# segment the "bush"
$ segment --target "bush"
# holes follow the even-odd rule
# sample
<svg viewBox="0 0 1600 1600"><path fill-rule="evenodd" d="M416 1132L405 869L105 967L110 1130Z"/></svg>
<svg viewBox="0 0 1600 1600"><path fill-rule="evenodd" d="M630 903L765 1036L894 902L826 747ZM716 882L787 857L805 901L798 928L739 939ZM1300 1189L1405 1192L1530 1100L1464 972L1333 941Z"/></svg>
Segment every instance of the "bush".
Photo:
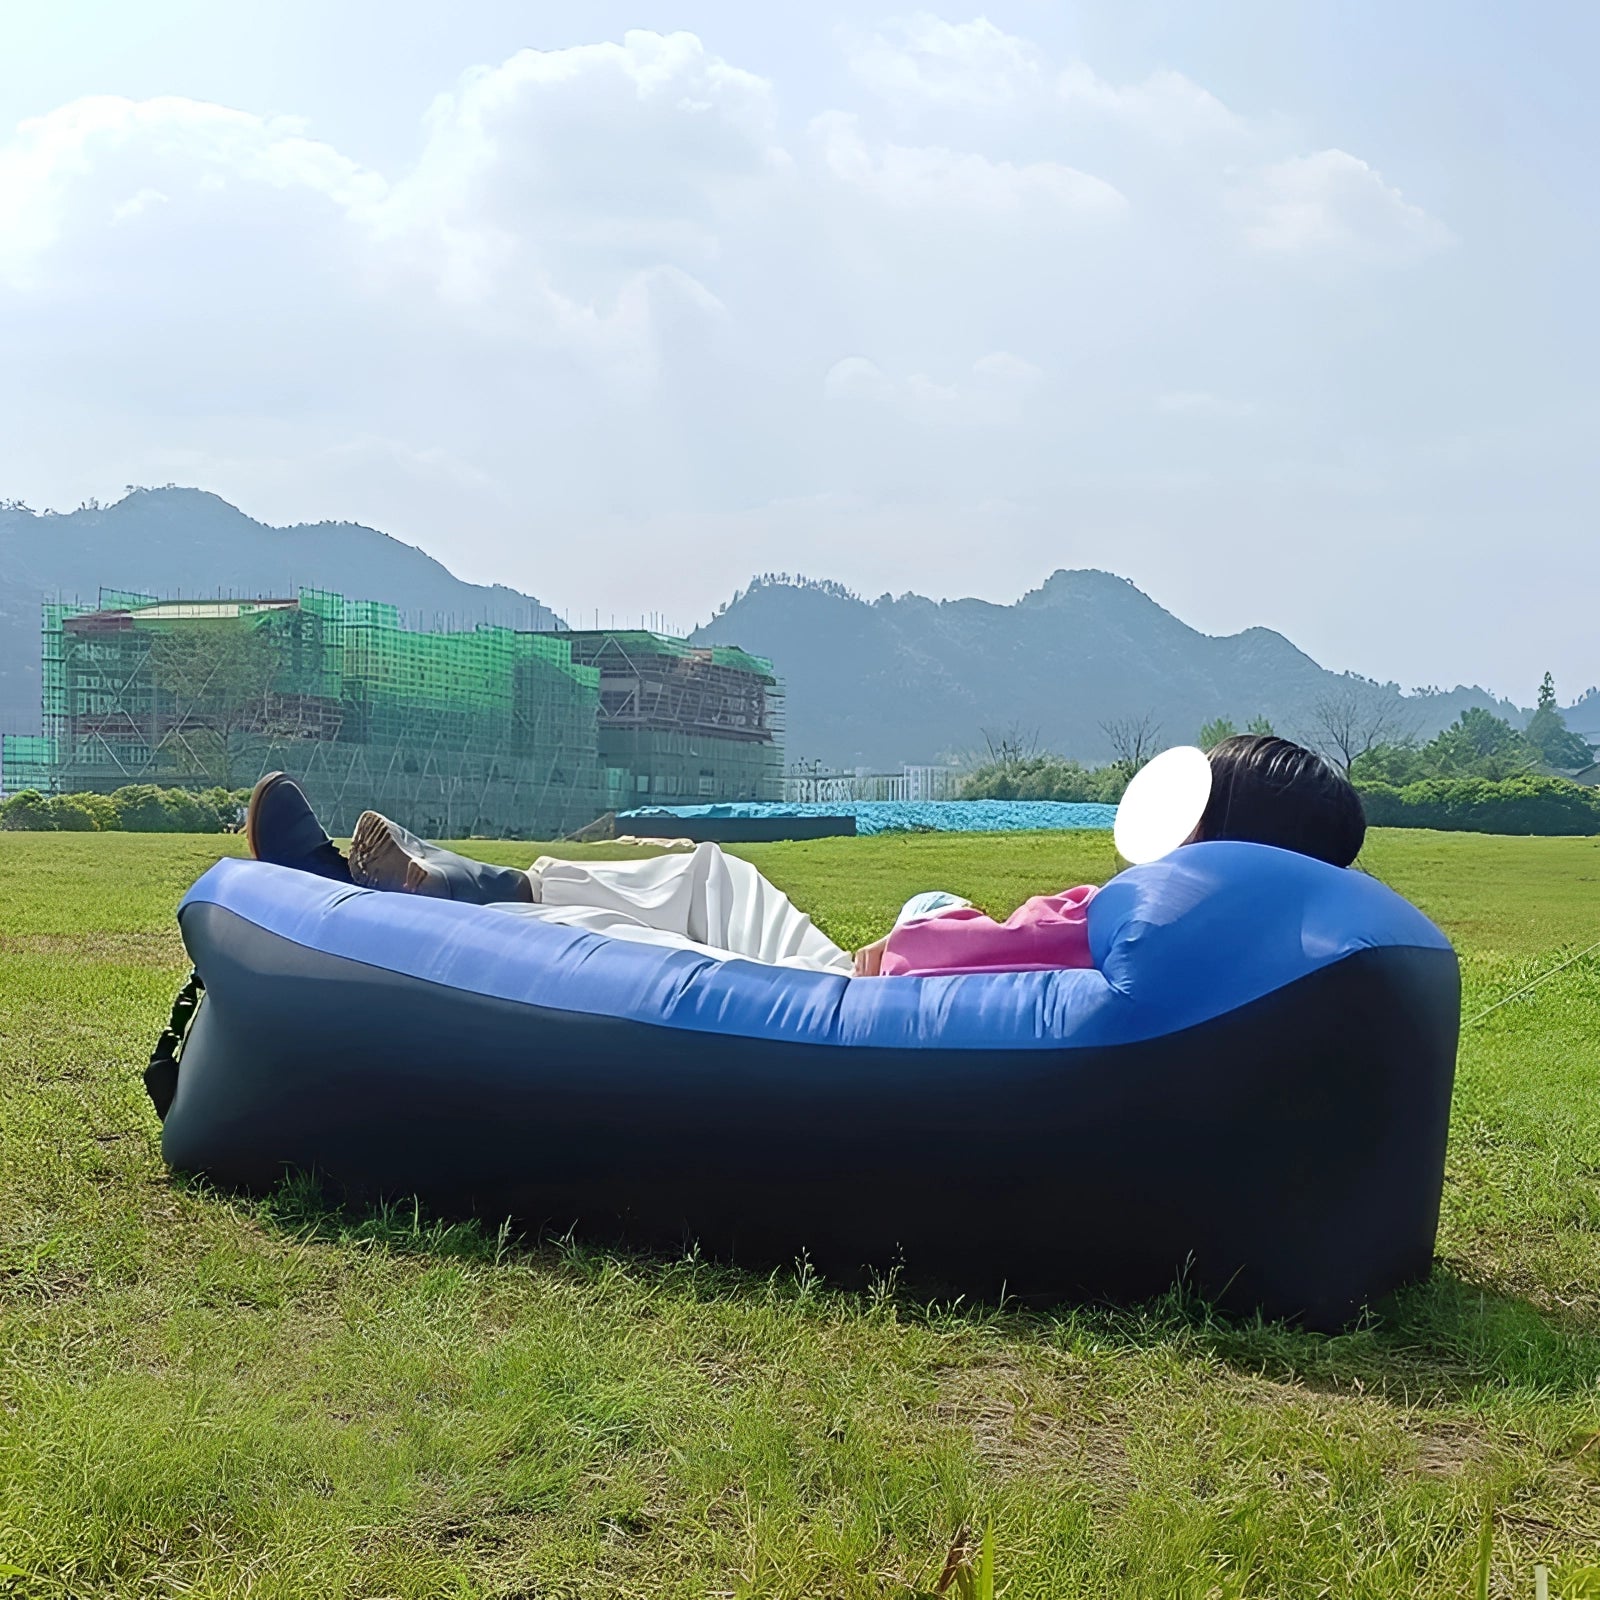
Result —
<svg viewBox="0 0 1600 1600"><path fill-rule="evenodd" d="M1049 753L986 763L973 771L960 785L960 799L987 799L1115 804L1128 783L1124 768L1116 763L1097 768L1087 768L1072 760Z"/></svg>
<svg viewBox="0 0 1600 1600"><path fill-rule="evenodd" d="M51 804L61 807L71 806L86 812L93 820L95 827L100 831L118 831L121 826L120 814L111 796L92 792L84 792L59 797Z"/></svg>
<svg viewBox="0 0 1600 1600"><path fill-rule="evenodd" d="M246 810L251 792L250 788L231 790L220 787L215 787L202 792L198 797L215 811L224 829L230 831L238 831L243 825Z"/></svg>
<svg viewBox="0 0 1600 1600"><path fill-rule="evenodd" d="M52 831L58 826L46 797L34 790L22 790L0 805L0 829L11 831Z"/></svg>
<svg viewBox="0 0 1600 1600"><path fill-rule="evenodd" d="M118 811L121 828L127 831L154 832L223 832L223 822L216 808L204 798L185 790L160 788L153 785L130 785L114 791L110 798Z"/></svg>
<svg viewBox="0 0 1600 1600"><path fill-rule="evenodd" d="M224 831L222 820L214 806L202 797L183 790L165 790L163 798L171 822L170 831L194 833L211 833Z"/></svg>
<svg viewBox="0 0 1600 1600"><path fill-rule="evenodd" d="M1426 828L1514 835L1592 835L1600 833L1600 793L1564 779L1526 774L1507 779L1431 778L1398 787L1388 784L1362 784L1360 791L1369 825Z"/></svg>
<svg viewBox="0 0 1600 1600"><path fill-rule="evenodd" d="M118 813L120 827L127 831L171 831L168 812L164 802L164 791L153 785L128 785L113 791L110 798Z"/></svg>
<svg viewBox="0 0 1600 1600"><path fill-rule="evenodd" d="M0 804L0 829L38 831L220 832L239 827L250 792L217 789L198 795L182 789L163 789L153 785L129 785L107 795L85 791L48 798L34 790L22 791Z"/></svg>
<svg viewBox="0 0 1600 1600"><path fill-rule="evenodd" d="M54 797L50 800L47 807L54 827L61 831L101 831L101 824L94 810L86 803L91 797L86 795L74 794ZM115 826L115 811L112 807L113 826ZM94 800L107 798L94 795Z"/></svg>

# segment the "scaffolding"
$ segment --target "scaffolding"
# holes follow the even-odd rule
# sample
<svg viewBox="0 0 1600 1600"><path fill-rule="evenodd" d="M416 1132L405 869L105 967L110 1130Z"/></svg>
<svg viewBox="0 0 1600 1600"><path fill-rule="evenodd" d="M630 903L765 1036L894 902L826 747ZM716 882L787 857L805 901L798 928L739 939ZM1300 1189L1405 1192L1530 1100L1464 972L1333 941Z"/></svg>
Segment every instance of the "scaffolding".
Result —
<svg viewBox="0 0 1600 1600"><path fill-rule="evenodd" d="M731 646L697 647L667 635L639 630L599 630L565 633L575 659L599 671L599 750L602 763L612 772L620 772L631 804L641 796L670 801L778 800L782 798L783 693L769 661Z"/></svg>
<svg viewBox="0 0 1600 1600"><path fill-rule="evenodd" d="M332 831L348 834L362 810L373 808L430 837L554 837L646 797L688 801L779 799L782 794L782 691L769 662L731 647L699 648L665 635L641 632L525 632L485 625L459 632L412 631L392 606L304 588L293 597L191 602L103 590L98 606L46 605L43 618L43 736L5 738L1 775L7 790L109 791L131 784L241 788L273 768L297 777Z"/></svg>
<svg viewBox="0 0 1600 1600"><path fill-rule="evenodd" d="M598 672L575 663L559 636L485 626L453 634L408 631L393 607L302 589L296 597L237 601L162 602L152 597L103 593L99 607L47 605L43 621L44 736L5 740L4 773L7 790L31 787L56 793L147 783L202 788L248 786L263 772L281 767L299 780L331 830L348 834L362 809L380 809L414 830L436 836L551 836L588 823L613 796L597 755Z"/></svg>

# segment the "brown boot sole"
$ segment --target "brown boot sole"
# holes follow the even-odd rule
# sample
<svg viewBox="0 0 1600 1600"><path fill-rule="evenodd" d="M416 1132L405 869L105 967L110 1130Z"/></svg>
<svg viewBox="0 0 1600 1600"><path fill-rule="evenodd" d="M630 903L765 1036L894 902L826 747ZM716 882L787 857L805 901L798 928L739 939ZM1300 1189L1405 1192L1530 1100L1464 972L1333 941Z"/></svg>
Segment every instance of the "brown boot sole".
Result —
<svg viewBox="0 0 1600 1600"><path fill-rule="evenodd" d="M448 897L448 887L443 876L409 853L400 842L395 825L378 813L367 811L359 818L353 835L349 856L351 874L356 884L375 889L440 897Z"/></svg>

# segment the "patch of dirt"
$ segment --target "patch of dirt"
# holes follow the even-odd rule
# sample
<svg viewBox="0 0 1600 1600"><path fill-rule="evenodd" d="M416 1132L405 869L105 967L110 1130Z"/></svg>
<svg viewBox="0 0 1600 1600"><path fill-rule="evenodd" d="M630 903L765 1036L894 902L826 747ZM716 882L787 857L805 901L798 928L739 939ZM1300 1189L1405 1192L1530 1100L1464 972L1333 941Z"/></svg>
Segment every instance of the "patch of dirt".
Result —
<svg viewBox="0 0 1600 1600"><path fill-rule="evenodd" d="M1092 1479L1101 1490L1119 1500L1135 1486L1125 1444L1129 1424L1113 1403L1100 1403L1091 1411L1073 1383L1004 1361L938 1369L935 1374L938 1391L933 1414L941 1423L969 1429L978 1458L1004 1478L1063 1473Z"/></svg>
<svg viewBox="0 0 1600 1600"><path fill-rule="evenodd" d="M1455 1477L1485 1459L1488 1453L1486 1442L1475 1430L1464 1424L1440 1422L1423 1426L1417 1440L1416 1470L1421 1476L1446 1479Z"/></svg>
<svg viewBox="0 0 1600 1600"><path fill-rule="evenodd" d="M1342 1374L1314 1371L1294 1371L1278 1377L1265 1371L1233 1370L1215 1379L1233 1395L1262 1405L1298 1407L1334 1420L1349 1411L1376 1405L1386 1410L1391 1409L1393 1399L1383 1381L1370 1385L1357 1373Z"/></svg>
<svg viewBox="0 0 1600 1600"><path fill-rule="evenodd" d="M72 1298L83 1292L93 1280L87 1270L55 1267L33 1268L16 1268L0 1267L0 1300L8 1299L39 1305L53 1305Z"/></svg>
<svg viewBox="0 0 1600 1600"><path fill-rule="evenodd" d="M1263 1404L1294 1405L1338 1428L1342 1422L1353 1427L1363 1413L1389 1417L1415 1447L1415 1456L1410 1464L1397 1464L1394 1470L1431 1478L1451 1479L1488 1459L1493 1449L1484 1434L1468 1422L1426 1419L1395 1404L1396 1396L1386 1384L1369 1388L1353 1377L1338 1385L1305 1377L1286 1382L1258 1376L1240 1375L1236 1388Z"/></svg>
<svg viewBox="0 0 1600 1600"><path fill-rule="evenodd" d="M0 934L0 954L63 958L79 964L86 963L160 967L182 965L185 951L176 924L169 928L135 931L97 931L76 935L32 935Z"/></svg>

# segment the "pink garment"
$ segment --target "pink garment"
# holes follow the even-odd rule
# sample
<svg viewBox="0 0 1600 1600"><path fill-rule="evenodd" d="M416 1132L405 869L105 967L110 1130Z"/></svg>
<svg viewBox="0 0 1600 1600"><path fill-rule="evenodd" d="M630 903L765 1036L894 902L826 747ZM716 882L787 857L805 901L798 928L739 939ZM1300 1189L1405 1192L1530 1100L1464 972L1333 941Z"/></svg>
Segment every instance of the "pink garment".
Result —
<svg viewBox="0 0 1600 1600"><path fill-rule="evenodd" d="M1086 884L1052 896L1033 897L1001 924L973 907L954 908L903 923L889 935L880 966L882 975L926 975L1092 967L1086 910L1097 889Z"/></svg>

